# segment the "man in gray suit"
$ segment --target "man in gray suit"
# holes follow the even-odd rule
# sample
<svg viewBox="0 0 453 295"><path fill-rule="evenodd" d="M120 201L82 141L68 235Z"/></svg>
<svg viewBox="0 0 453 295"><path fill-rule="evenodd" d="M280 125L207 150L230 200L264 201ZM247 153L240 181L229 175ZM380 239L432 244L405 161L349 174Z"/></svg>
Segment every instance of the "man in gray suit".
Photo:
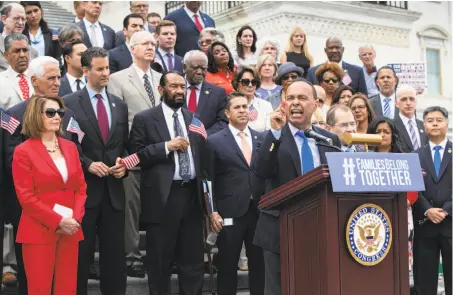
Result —
<svg viewBox="0 0 453 295"><path fill-rule="evenodd" d="M150 68L150 63L153 61L156 48L156 41L151 33L144 31L134 33L130 40L130 46L133 56L133 64L128 68L111 75L108 87L109 92L119 97L125 101L128 106L128 116L129 128L131 127L134 116L141 111L151 108L161 103L160 95L157 89L160 79L162 75ZM130 169L128 177L124 179L124 183L126 198L125 223L126 261L128 276L137 277L145 277L145 270L139 248L139 228L140 204L140 167Z"/></svg>
<svg viewBox="0 0 453 295"><path fill-rule="evenodd" d="M341 149L345 152L363 152L364 149L355 145L348 145L345 141L343 136L347 133L357 133L357 126L356 121L352 112L350 108L346 106L341 104L337 104L329 109L326 116L326 129L339 137L341 144Z"/></svg>
<svg viewBox="0 0 453 295"><path fill-rule="evenodd" d="M4 25L3 33L0 36L0 72L5 71L8 67L8 63L4 57L5 51L5 38L9 35L15 33L21 34L23 31L26 23L25 12L23 6L16 3L11 3L2 7L1 12L1 20ZM38 56L37 51L31 48L31 59L32 59Z"/></svg>

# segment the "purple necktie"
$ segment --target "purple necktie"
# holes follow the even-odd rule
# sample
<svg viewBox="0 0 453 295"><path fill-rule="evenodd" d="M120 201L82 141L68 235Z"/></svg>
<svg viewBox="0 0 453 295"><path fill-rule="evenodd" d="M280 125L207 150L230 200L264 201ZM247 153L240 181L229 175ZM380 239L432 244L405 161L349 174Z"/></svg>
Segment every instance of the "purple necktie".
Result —
<svg viewBox="0 0 453 295"><path fill-rule="evenodd" d="M170 53L165 54L167 55L168 65L168 71L173 71L174 68L173 63L172 54Z"/></svg>
<svg viewBox="0 0 453 295"><path fill-rule="evenodd" d="M103 99L101 94L97 94L94 96L98 99L97 106L97 117L99 126L104 143L106 143L108 139L109 131L109 126L108 117L107 113L106 108L102 100Z"/></svg>

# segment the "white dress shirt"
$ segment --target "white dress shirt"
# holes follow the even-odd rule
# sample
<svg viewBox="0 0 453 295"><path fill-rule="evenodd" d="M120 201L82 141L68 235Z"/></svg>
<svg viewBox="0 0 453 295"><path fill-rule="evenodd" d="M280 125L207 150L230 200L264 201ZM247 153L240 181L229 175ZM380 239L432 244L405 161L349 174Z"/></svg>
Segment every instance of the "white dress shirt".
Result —
<svg viewBox="0 0 453 295"><path fill-rule="evenodd" d="M73 76L68 73L66 73L66 75L68 79L69 84L71 88L72 92L76 92L77 90L77 78ZM81 81L80 84L80 89L83 89L86 85L86 79L83 75L82 77L78 79Z"/></svg>
<svg viewBox="0 0 453 295"><path fill-rule="evenodd" d="M420 140L420 136L419 131L415 117L415 115L410 119L405 116L400 112L399 115L405 127L410 139L412 140L411 135L411 133L409 128L409 124L412 124L412 126L415 131L415 133L419 147L423 146ZM412 123L409 123L409 121L412 121Z"/></svg>
<svg viewBox="0 0 453 295"><path fill-rule="evenodd" d="M443 157L445 150L448 139L447 136L440 144L436 144L430 141L429 140L429 144L433 161L434 164L434 158L435 152L434 147L439 145L442 148L439 150L440 154L440 158L442 162L443 158Z"/></svg>
<svg viewBox="0 0 453 295"><path fill-rule="evenodd" d="M391 99L389 102L390 107L390 111L391 119L394 119L395 115L395 107L396 109L395 102L396 100L395 93L392 93L394 94L387 98L389 98ZM382 107L382 114L385 115L385 110L384 112L385 104L384 99L388 97L383 96L382 93L379 93L380 98Z"/></svg>
<svg viewBox="0 0 453 295"><path fill-rule="evenodd" d="M271 128L270 121L270 115L273 111L273 109L271 103L262 99L255 97L254 98L251 102L250 101L249 108L252 104L258 113L258 118L254 121L250 121L249 119L248 126L251 128L256 131L261 132L272 129Z"/></svg>
<svg viewBox="0 0 453 295"><path fill-rule="evenodd" d="M92 27L93 24L95 27L96 39L98 43L97 46L99 47L103 47L104 45L104 38L103 34L102 29L98 21L97 20L94 24L90 22L85 18L83 19L86 29L86 30L89 36L89 38L93 46L95 46L95 44L93 44Z"/></svg>
<svg viewBox="0 0 453 295"><path fill-rule="evenodd" d="M188 9L185 5L184 8L184 9L193 22L195 23L195 16L194 18L195 13ZM207 27L206 26L204 22L203 18L200 13L200 11L197 12L199 13L196 13L198 15L198 19L203 28Z"/></svg>
<svg viewBox="0 0 453 295"><path fill-rule="evenodd" d="M164 51L159 47L157 50L159 54L156 54L155 57L155 62L157 58L157 62L161 63L161 65L165 65L165 67L169 72L169 68L168 59L167 53L170 53L171 55L172 60L173 64L173 69L175 69L175 52L173 48L170 52L167 52Z"/></svg>
<svg viewBox="0 0 453 295"><path fill-rule="evenodd" d="M196 99L197 108L198 106L199 101L202 85L202 83L200 83L196 85L191 85L186 79L186 86L187 90L186 99L186 104L189 105L189 100L192 89L190 87L194 86L195 87Z"/></svg>
<svg viewBox="0 0 453 295"><path fill-rule="evenodd" d="M143 86L145 85L145 82L144 78L145 72L138 67L133 63L134 64L132 64L139 77L141 81ZM146 73L148 76L148 80L151 86L153 93L155 88L154 89L153 81L151 73L151 70L150 67Z"/></svg>
<svg viewBox="0 0 453 295"><path fill-rule="evenodd" d="M175 111L169 107L163 102L162 104L162 108L171 139L175 138L174 124L174 120L173 115ZM185 138L190 142L188 137L188 133L183 115L180 107L176 112L179 116L177 118L182 128L183 133ZM192 153L190 144L188 148L188 152L190 163L190 167L191 179L194 179L196 176L195 165ZM173 180L183 180L179 173L179 156L177 152L173 152L174 156L175 164L175 171L174 175ZM170 152L168 149L168 141L165 144L165 149L167 156Z"/></svg>

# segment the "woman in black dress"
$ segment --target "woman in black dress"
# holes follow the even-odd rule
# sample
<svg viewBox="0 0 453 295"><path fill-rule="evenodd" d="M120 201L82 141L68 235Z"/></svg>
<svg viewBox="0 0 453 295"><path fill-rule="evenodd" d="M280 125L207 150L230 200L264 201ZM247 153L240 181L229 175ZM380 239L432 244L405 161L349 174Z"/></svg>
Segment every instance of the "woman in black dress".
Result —
<svg viewBox="0 0 453 295"><path fill-rule="evenodd" d="M304 70L303 78L306 78L309 69L314 63L312 55L309 53L307 41L305 32L299 27L295 27L292 31L289 38L288 45L285 51L282 55L280 59L280 63L288 62L292 62Z"/></svg>

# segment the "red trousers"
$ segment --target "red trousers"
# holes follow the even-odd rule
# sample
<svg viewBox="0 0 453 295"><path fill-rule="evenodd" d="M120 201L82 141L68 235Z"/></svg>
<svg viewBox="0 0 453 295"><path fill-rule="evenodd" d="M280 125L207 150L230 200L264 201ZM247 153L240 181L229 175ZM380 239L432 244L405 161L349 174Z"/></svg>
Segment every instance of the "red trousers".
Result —
<svg viewBox="0 0 453 295"><path fill-rule="evenodd" d="M48 295L52 294L59 295L76 295L77 285L77 276L78 254L79 241L71 237L63 236L59 236L55 244L22 244L23 258L28 285L28 295Z"/></svg>

